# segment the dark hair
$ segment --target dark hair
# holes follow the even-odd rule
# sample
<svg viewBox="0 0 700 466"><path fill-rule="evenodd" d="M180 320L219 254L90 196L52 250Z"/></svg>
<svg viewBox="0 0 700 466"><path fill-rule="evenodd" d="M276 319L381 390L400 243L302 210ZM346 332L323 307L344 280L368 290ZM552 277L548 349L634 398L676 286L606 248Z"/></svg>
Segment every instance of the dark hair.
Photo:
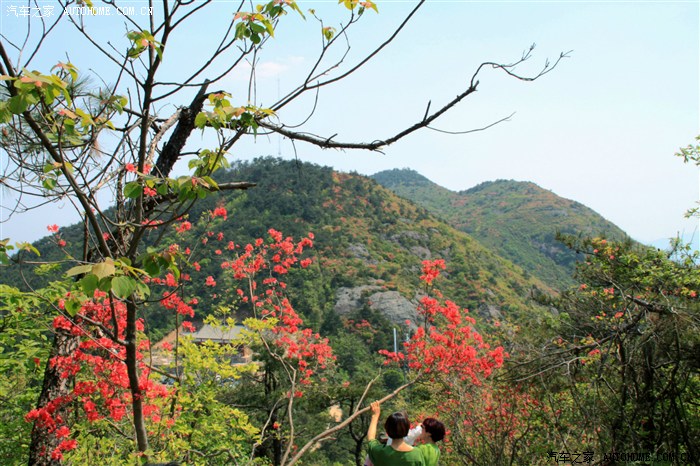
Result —
<svg viewBox="0 0 700 466"><path fill-rule="evenodd" d="M401 439L407 436L410 428L410 423L405 413L399 412L395 412L387 418L384 426L388 436L392 439Z"/></svg>
<svg viewBox="0 0 700 466"><path fill-rule="evenodd" d="M436 419L432 418L426 418L422 423L424 430L429 433L433 441L436 442L440 441L444 438L445 434L445 429L444 424Z"/></svg>

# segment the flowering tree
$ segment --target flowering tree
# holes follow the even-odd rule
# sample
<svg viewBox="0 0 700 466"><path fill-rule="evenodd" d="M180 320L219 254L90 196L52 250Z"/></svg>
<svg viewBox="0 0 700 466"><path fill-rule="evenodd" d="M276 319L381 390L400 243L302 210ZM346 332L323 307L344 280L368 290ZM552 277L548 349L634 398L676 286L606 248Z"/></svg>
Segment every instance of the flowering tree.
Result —
<svg viewBox="0 0 700 466"><path fill-rule="evenodd" d="M294 465L309 449L351 423L367 409L360 409L373 384L353 388L348 381L330 380L332 373L324 374L336 359L326 339L306 328L285 294L285 277L292 267L308 267L313 261L304 251L313 245L312 233L297 242L272 228L267 239L260 238L244 246L228 241L223 234L209 231L197 242L204 247L197 253L212 257L224 273L216 279L204 272L195 258L194 244L172 243L166 250L182 258L179 278L168 272L164 278L146 278L156 304L172 311L185 329L195 330L187 319L193 318L197 300L186 296L186 282L202 279L219 301L239 309L249 309L249 317L243 320L246 330L223 346L211 344L201 347L176 339L174 348L164 345L162 349L177 356L169 365L153 367L150 345L143 333L143 322L137 321L139 336L137 356L145 425L152 436L150 457L155 460L176 456L195 464L226 464L252 461L267 441L275 446L272 464ZM27 414L27 418L60 440L49 454L53 461L90 457L106 464L122 464L131 457L121 443L103 435L114 428L123 435L133 411L122 333L113 337L114 332L125 327L126 311L122 301L110 299L106 293L95 287L91 299L82 302L80 310L70 319L61 314L54 318L53 327L76 336L80 344L73 352L52 357L48 364L58 370L61 381L75 381L65 395ZM463 381L476 381L502 363L502 348L492 350L471 327L474 321L449 302L443 306L436 299L426 298L423 311L430 334L418 331L406 347L412 378L382 399L388 400L419 380L456 375ZM343 420L309 438L307 433L297 445L297 418L309 410L303 399L325 391L330 382L338 385L331 399L341 399L360 389L359 398ZM255 421L248 410L241 410L220 399L228 391L245 404L245 391L264 391L267 415ZM230 366L230 357L242 345L255 348L258 355L253 362ZM55 289L59 309L65 310L74 292L84 292L88 283L80 281L72 290ZM207 226L224 221L228 212L219 206L203 219ZM445 262L425 263L424 281L432 282ZM150 376L155 371L175 382L166 387ZM192 227L186 219L175 226L176 236ZM82 420L76 424L63 417L62 411ZM389 360L402 359L402 353L388 354ZM359 322L357 329L368 329L368 322ZM254 386L238 384L248 377ZM223 380L240 381L228 388ZM319 408L323 414L334 401ZM227 432L223 438L212 433ZM438 324L443 315L448 320Z"/></svg>
<svg viewBox="0 0 700 466"><path fill-rule="evenodd" d="M405 343L405 351L397 352L379 351L387 356L387 361L406 362L408 367L419 375L426 374L434 377L443 374L457 374L461 379L479 383L479 377L488 377L494 368L501 366L506 355L500 346L493 349L474 328L475 319L469 316L469 311L461 308L451 300L441 301L442 295L438 289L432 289L433 282L446 267L444 260L437 259L432 261L423 261L423 273L420 277L427 289L432 291L436 297L426 295L420 300L419 314L424 320L423 326L419 327L409 341Z"/></svg>
<svg viewBox="0 0 700 466"><path fill-rule="evenodd" d="M146 399L150 396L165 396L165 392L149 383L149 369L142 364L141 319L147 317L156 279L181 283L181 270L186 258L181 251L157 244L165 228L179 221L197 201L220 191L251 188L251 182L217 183L211 176L227 164L227 154L242 140L265 132L324 148L379 150L428 125L477 90L479 71L494 66L515 78L533 80L552 69L547 65L537 76L522 78L513 69L530 56L529 52L512 64L482 63L457 96L395 134L368 143L335 141L333 137L311 135L288 123L290 104L326 86L335 86L379 55L425 2L420 1L396 30L387 32L388 39L349 67L342 67L349 44L345 39L368 12L378 10L374 2L342 1L348 19L337 28L327 25L312 11L307 13L319 31L320 46L317 59L304 79L268 107L256 101L255 68L260 55L288 14L306 16L294 1L276 1L248 7L243 3L227 12L232 21L219 35L212 50L194 58L176 71L164 67L165 57L178 57L172 45L191 34L186 25L213 2L165 2L157 13L138 18L124 16L126 37L107 37L108 29L95 31L88 16L29 17L24 30L0 40L0 73L3 83L0 105L1 145L7 160L2 173L3 185L17 194L16 213L50 201L66 200L81 216L83 232L81 244L70 245L56 236L56 245L66 253L62 260L71 266L62 285L66 292L61 301L48 302L54 316L53 345L37 406L30 418L35 421L30 449L31 464L59 464L63 452L74 446L58 424L69 417L71 402L89 395L120 401L111 406L112 418L127 413L132 425L135 450L146 456L151 451L147 423L157 412ZM57 62L50 70L36 70L37 63L49 61L47 44L66 27L76 33L82 42L70 42L67 47L88 47L107 65L99 74L86 72L90 63ZM214 87L236 68L250 66L248 95L235 95ZM77 385L78 365L89 361L103 369L93 377L109 377L113 392L104 392L98 385ZM313 335L304 335L307 341L289 339L281 329L278 342L309 352ZM189 304L173 297L163 305L184 314ZM292 327L296 319L281 302L277 317ZM189 141L198 129L210 135L203 148ZM0 254L4 262L9 261L10 243L2 240ZM303 382L307 368L296 367L294 384ZM178 177L175 166L186 160L188 172ZM124 366L110 367L112 355L118 355ZM329 62L327 56L339 48L342 58ZM92 405L83 402L86 411L93 414ZM92 1L79 2L92 9ZM109 1L108 6L118 7L119 2ZM75 394L74 385L86 393ZM61 6L76 6L71 0Z"/></svg>
<svg viewBox="0 0 700 466"><path fill-rule="evenodd" d="M456 303L443 299L439 290L434 287L434 282L446 267L444 260L423 261L422 278L428 294L421 299L418 315L423 318L423 324L404 345L404 350L399 352L380 351L387 356L386 364L397 363L406 367L411 377L410 383L421 383L430 394L427 409L431 409L459 434L467 421L474 419L473 415L488 416L488 398L497 396L488 381L494 370L500 368L508 355L501 346L492 348L475 328L476 322L467 309L460 308ZM489 429L494 428L483 424L467 426L471 437L476 436L471 430L475 427ZM459 448L462 458L469 457L469 449ZM469 403L474 401L478 399L480 403ZM512 424L509 418L506 422Z"/></svg>
<svg viewBox="0 0 700 466"><path fill-rule="evenodd" d="M147 276L142 278L149 287L152 306L161 306L175 315L178 328L194 331L191 320L198 300L187 296L186 284L193 280L203 280L223 304L250 309L250 316L242 321L247 330L224 345L199 346L176 338L173 345L164 342L161 350L173 354L168 364L154 365L149 340L145 337L143 319L136 321L138 341L136 358L144 424L151 435L158 434L151 444L151 458L156 459L177 456L196 463L213 464L217 458L224 464L252 459L258 446L267 438L280 436L274 408L260 425L254 424L243 411L221 402L218 397L227 387L221 380L239 380L245 375L267 371L272 363L280 366L285 378L271 403L286 408L284 444L287 457L294 443L294 403L312 383L316 374L334 361L328 341L306 328L284 293L286 285L282 279L292 266L309 267L312 258L300 256L314 243L312 234L296 243L271 228L268 240L260 238L244 246L228 241L224 251L218 249L210 255L217 258L225 285L218 285L212 276L202 276L193 248L177 243L170 244L166 250L179 259L181 275L167 273L163 278ZM89 273L70 289L52 284L52 299L63 312L53 319L53 327L75 337L78 346L71 351L51 356L48 366L57 371L60 383L68 385L63 395L28 413L25 418L56 439L57 445L44 455L55 461L62 461L66 454L75 459L88 457L106 464L122 464L130 458L129 449L102 434L114 429L123 437L134 414L133 392L130 388L123 338L127 315L124 303L92 285L98 282ZM252 362L230 366L231 358L242 346L256 348L261 354ZM19 303L30 305L29 297L19 292L15 303L8 289L8 310L21 314ZM83 300L73 316L66 312L76 294L90 292L92 299ZM215 247L224 242L224 236L209 231L200 241ZM209 226L216 217L227 218L226 208L218 207L202 221ZM186 219L174 229L178 234L192 227ZM225 431L229 434L215 442L213 432ZM228 327L235 323L228 311ZM208 247L199 253L209 255ZM165 386L160 380L171 381Z"/></svg>

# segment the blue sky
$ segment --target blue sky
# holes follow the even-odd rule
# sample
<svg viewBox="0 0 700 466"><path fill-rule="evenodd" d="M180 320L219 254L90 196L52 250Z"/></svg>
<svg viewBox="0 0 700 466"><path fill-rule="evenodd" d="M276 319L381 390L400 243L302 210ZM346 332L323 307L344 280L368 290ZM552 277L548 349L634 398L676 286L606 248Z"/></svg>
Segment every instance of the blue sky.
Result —
<svg viewBox="0 0 700 466"><path fill-rule="evenodd" d="M321 91L320 107L305 127L308 131L342 140L368 141L389 136L423 116L428 100L434 109L464 89L478 65L484 61L513 62L533 43L538 44L531 59L522 68L523 74L535 74L547 58L553 62L561 52L573 51L555 70L533 83L520 82L494 70L483 70L478 91L433 126L455 132L482 127L515 112L511 120L479 133L451 136L426 129L386 149L385 154L323 151L297 143L297 158L367 174L390 168L411 167L441 185L454 190L464 190L486 180L505 179L531 181L559 195L586 204L642 242L696 231L697 220L683 220L683 212L699 199L698 170L673 156L677 149L692 142L699 131L700 12L698 2L485 2L429 1L396 40L373 61L341 85ZM306 21L291 15L261 58L258 70L258 97L261 104L269 104L294 85L310 66L318 49L318 25L307 15ZM210 31L229 22L236 3L218 1L207 15L196 19L190 33L170 42L166 57L167 70L174 76L183 71L212 44ZM399 2L378 2L379 15L370 12L350 37L352 47L347 64L384 38L414 4ZM45 224L73 222L67 206L13 217L0 225L0 238L33 239L46 234ZM32 64L37 68L52 65L68 51L71 59L81 70L94 69L102 72L102 63L69 32L63 31ZM260 138L235 148L232 159L247 159L261 155L296 156L288 140ZM90 18L97 35L109 34L114 42L125 36L114 18ZM331 14L328 25L341 20L342 7L333 2L299 2L302 9L315 8L320 15ZM8 38L19 34L23 23L7 14L8 6L27 3L3 0L1 30ZM219 86L244 99L247 81L242 71L232 73ZM284 110L279 116L289 122L303 121L312 105L307 99ZM124 2L139 8L146 2ZM3 207L11 201L4 192Z"/></svg>

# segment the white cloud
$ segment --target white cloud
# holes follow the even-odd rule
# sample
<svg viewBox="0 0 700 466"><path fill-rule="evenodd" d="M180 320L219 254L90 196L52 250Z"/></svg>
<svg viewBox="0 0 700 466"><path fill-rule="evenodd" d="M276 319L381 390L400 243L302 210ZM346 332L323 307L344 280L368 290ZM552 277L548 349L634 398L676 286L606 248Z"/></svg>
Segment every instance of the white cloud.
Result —
<svg viewBox="0 0 700 466"><path fill-rule="evenodd" d="M280 60L257 62L255 69L257 79L266 79L277 78L294 71L298 67L303 64L304 58L300 56L290 56ZM235 81L246 81L250 78L251 64L247 62L233 69L227 77Z"/></svg>

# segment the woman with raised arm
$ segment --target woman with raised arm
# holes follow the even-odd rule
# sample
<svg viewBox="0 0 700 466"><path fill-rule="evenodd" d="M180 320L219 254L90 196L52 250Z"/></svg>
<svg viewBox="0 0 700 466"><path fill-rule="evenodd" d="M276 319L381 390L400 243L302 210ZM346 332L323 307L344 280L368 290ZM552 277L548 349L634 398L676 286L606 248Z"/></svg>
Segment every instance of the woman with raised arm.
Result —
<svg viewBox="0 0 700 466"><path fill-rule="evenodd" d="M413 446L414 442L418 443L415 448L420 449L424 457L427 466L437 466L440 455L440 451L436 443L444 439L445 433L445 428L443 423L434 418L425 418L421 424L415 428L410 430L405 442Z"/></svg>
<svg viewBox="0 0 700 466"><path fill-rule="evenodd" d="M388 437L392 439L391 445L385 445L381 443L376 439L377 431L377 426L380 416L380 405L378 401L374 401L371 405L372 416L367 434L368 443L368 456L374 466L427 466L421 450L413 447L404 441L404 437L406 437L410 428L410 424L407 416L403 413L397 412L389 416L385 422L384 427Z"/></svg>
<svg viewBox="0 0 700 466"><path fill-rule="evenodd" d="M440 451L436 443L444 439L445 433L445 427L443 423L434 418L425 418L421 424L409 430L408 434L403 440L410 445L418 444L414 447L420 449L424 457L427 466L437 466L440 455ZM364 466L372 466L370 462L366 462ZM390 438L387 442L389 446L392 442Z"/></svg>

